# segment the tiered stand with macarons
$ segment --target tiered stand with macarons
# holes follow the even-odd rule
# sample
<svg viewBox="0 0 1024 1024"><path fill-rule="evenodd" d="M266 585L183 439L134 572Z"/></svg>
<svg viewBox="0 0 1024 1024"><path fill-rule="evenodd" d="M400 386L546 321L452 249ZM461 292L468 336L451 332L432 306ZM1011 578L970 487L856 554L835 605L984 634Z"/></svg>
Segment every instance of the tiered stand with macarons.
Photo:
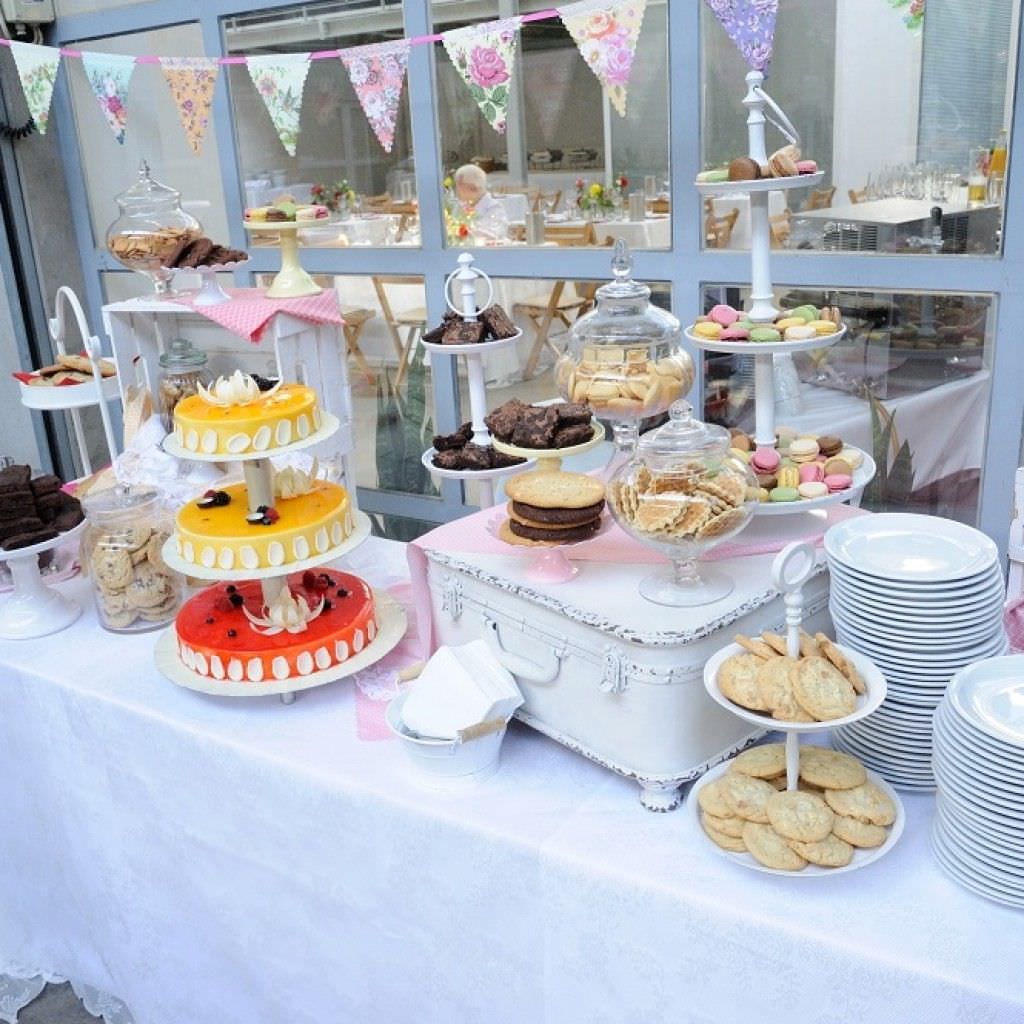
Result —
<svg viewBox="0 0 1024 1024"><path fill-rule="evenodd" d="M837 309L821 310L807 306L783 313L775 306L770 263L771 239L769 216L769 193L776 190L785 191L813 186L822 180L823 172L798 165L789 151L799 147L799 135L786 116L762 88L764 75L756 70L746 75L748 90L743 102L747 109L749 159L752 175L762 166L771 166L773 175L745 180L698 180L695 185L703 196L748 194L751 220L751 285L750 308L744 313L727 306L716 306L708 316L685 329L685 336L698 348L710 352L753 356L755 368L755 452L751 461L761 458L768 473L778 464L776 448L774 356L830 347L847 333ZM755 512L760 515L790 515L857 498L874 476L876 467L869 453L861 453L860 465L851 472L848 486L830 488L826 494L789 501L760 501ZM790 145L768 159L764 128L768 119L784 133Z"/></svg>
<svg viewBox="0 0 1024 1024"><path fill-rule="evenodd" d="M258 682L215 678L191 670L179 657L174 625L159 636L156 648L156 665L172 682L189 689L220 696L239 697L278 695L283 703L293 703L297 692L342 679L377 662L394 648L405 632L407 623L404 609L383 591L373 591L379 624L374 639L346 660L304 675ZM181 557L178 534L172 534L161 552L165 563L180 574L213 582L260 581L265 609L273 607L288 586L287 576L326 566L353 550L371 534L371 524L366 514L355 509L348 534L337 544L309 552L309 557L266 568L223 567L219 564L200 565ZM183 446L173 433L164 440L164 449L177 458L220 463L242 463L249 521L275 505L275 469L269 457L311 448L331 437L339 428L338 418L327 412L320 413L320 427L306 437L260 452L250 450L235 454L224 452L207 453Z"/></svg>
<svg viewBox="0 0 1024 1024"><path fill-rule="evenodd" d="M320 219L326 220L329 212L323 207L312 204L300 205L284 202L269 208L246 209L243 222L246 230L254 234L278 235L281 255L281 268L274 278L266 293L269 298L293 298L320 294L323 290L302 267L299 257L298 230L310 227ZM282 219L268 219L268 211L274 216Z"/></svg>
<svg viewBox="0 0 1024 1024"><path fill-rule="evenodd" d="M714 817L702 819L710 800L701 798L701 791L734 772L744 775L739 763L726 762L706 773L694 786L687 800L695 829L723 855L743 866L772 873L811 876L860 869L888 852L897 841L905 824L902 803L889 785L850 757L820 747L800 745L800 733L818 733L868 717L879 707L887 693L886 679L869 658L828 640L838 658L848 661L848 671L858 680L855 689L847 678L841 699L829 692L829 675L838 683L843 679L833 663L815 654L826 677L815 697L823 708L833 705L828 715L813 722L805 711L800 721L779 719L770 714L743 706L722 692L722 668L730 659L750 657L748 648L732 642L707 661L704 672L705 689L721 707L758 727L785 733L784 758L778 747L752 749L777 762L752 774L751 797L757 799L756 789L765 789L765 778L779 781L775 789L798 795L774 801L781 814L792 813L797 819L792 837L799 843L800 829L807 827L803 844L794 848L776 831L781 827L768 806L768 822L753 812L746 818L757 826L730 844L728 836L714 835L708 828ZM779 666L787 671L802 658L803 585L815 571L815 550L809 543L790 543L774 560L772 574L776 589L783 595L786 611L786 663ZM818 776L810 783L808 767L816 758L819 769L827 772L829 761L858 776L832 782L845 796L829 798L829 779ZM843 817L838 829L877 833L877 838L851 842L832 832L833 822ZM881 804L878 824L872 824L871 800ZM765 848L751 853L751 842L765 843ZM868 813L861 816L857 801L864 801ZM739 757L753 759L759 756L750 750ZM848 807L848 816L830 807ZM784 778L774 770L784 768ZM812 831L820 824L821 835Z"/></svg>

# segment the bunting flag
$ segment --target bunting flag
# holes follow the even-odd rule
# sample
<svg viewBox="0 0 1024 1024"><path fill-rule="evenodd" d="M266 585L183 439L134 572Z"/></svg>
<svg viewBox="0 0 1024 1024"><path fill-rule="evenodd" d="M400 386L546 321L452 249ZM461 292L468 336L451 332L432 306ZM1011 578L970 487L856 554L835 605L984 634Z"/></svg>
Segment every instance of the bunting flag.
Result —
<svg viewBox="0 0 1024 1024"><path fill-rule="evenodd" d="M385 152L390 153L392 149L395 127L409 56L410 44L408 40L402 39L393 42L364 46L341 51L340 58L346 69L361 106L374 132Z"/></svg>
<svg viewBox="0 0 1024 1024"><path fill-rule="evenodd" d="M585 61L600 81L611 103L620 116L625 116L628 86L636 47L646 7L646 0L583 0L558 8L558 14Z"/></svg>
<svg viewBox="0 0 1024 1024"><path fill-rule="evenodd" d="M469 88L471 94L491 126L501 135L505 132L508 103L521 18L515 17L498 21L469 26L441 34L443 43L452 62Z"/></svg>
<svg viewBox="0 0 1024 1024"><path fill-rule="evenodd" d="M309 68L310 53L288 53L281 54L249 56L246 61L253 82L264 102L283 146L290 156L295 156L300 126L300 119L304 86Z"/></svg>
<svg viewBox="0 0 1024 1024"><path fill-rule="evenodd" d="M161 67L179 114L180 120L190 146L197 156L201 151L202 143L209 124L210 114L219 68L218 60L202 57L160 57Z"/></svg>
<svg viewBox="0 0 1024 1024"><path fill-rule="evenodd" d="M91 52L83 52L81 57L84 71L104 116L118 143L124 145L127 120L127 96L136 61L134 56Z"/></svg>
<svg viewBox="0 0 1024 1024"><path fill-rule="evenodd" d="M709 6L751 69L766 73L771 61L778 4L778 0L706 0Z"/></svg>
<svg viewBox="0 0 1024 1024"><path fill-rule="evenodd" d="M10 46L28 107L40 135L46 132L51 101L60 61L60 51L56 48L11 40Z"/></svg>

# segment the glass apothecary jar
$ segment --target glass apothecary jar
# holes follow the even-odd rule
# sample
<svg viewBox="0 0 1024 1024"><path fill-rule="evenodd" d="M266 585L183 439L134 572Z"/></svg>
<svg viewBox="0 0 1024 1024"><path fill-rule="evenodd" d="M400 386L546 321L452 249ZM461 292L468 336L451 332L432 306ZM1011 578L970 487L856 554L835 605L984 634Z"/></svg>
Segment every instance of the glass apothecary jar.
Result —
<svg viewBox="0 0 1024 1024"><path fill-rule="evenodd" d="M744 529L754 513L758 483L748 465L729 453L731 435L723 428L694 420L690 403L681 400L671 405L669 422L640 438L634 458L615 472L608 487L608 504L615 519L624 530L639 541L670 558L670 570L657 572L641 581L640 592L646 599L659 604L682 607L702 605L724 598L733 588L732 580L723 573L705 569L698 573L697 558Z"/></svg>
<svg viewBox="0 0 1024 1024"><path fill-rule="evenodd" d="M172 341L168 349L158 357L161 369L157 392L158 411L165 431L170 434L174 430L173 415L176 405L184 398L197 393L199 384L209 386L214 378L207 367L207 353L194 347L188 340L179 338Z"/></svg>
<svg viewBox="0 0 1024 1024"><path fill-rule="evenodd" d="M160 492L150 489L117 486L85 497L83 501L87 524L81 540L81 561L91 580L99 619L104 628L114 633L134 633L158 629L173 621L181 603L182 578L163 563L160 550L174 528L170 513L162 506Z"/></svg>
<svg viewBox="0 0 1024 1024"><path fill-rule="evenodd" d="M199 221L181 208L179 192L154 180L147 163L142 160L137 181L115 198L121 213L106 231L107 249L116 260L129 269L143 273L152 280L156 295L170 294L173 275L162 263L183 242L200 237L202 229Z"/></svg>
<svg viewBox="0 0 1024 1024"><path fill-rule="evenodd" d="M573 323L565 352L556 364L556 382L565 400L588 403L598 417L612 422L619 459L635 449L640 421L663 413L690 390L694 381L694 366L690 356L681 346L680 323L673 315L650 303L651 288L632 279L632 259L624 242L617 241L612 262L613 280L596 290L596 307Z"/></svg>

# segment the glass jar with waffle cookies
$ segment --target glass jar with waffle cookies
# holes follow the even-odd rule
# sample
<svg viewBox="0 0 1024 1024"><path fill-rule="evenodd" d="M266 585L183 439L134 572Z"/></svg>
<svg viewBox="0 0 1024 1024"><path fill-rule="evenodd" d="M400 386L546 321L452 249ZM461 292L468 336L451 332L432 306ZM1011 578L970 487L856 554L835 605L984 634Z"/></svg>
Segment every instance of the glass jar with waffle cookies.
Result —
<svg viewBox="0 0 1024 1024"><path fill-rule="evenodd" d="M160 628L174 620L181 603L182 578L162 561L161 549L173 529L172 518L162 507L160 492L152 490L119 486L86 497L83 502L88 523L81 542L81 561L92 582L99 621L106 630L118 633L136 633Z"/></svg>
<svg viewBox="0 0 1024 1024"><path fill-rule="evenodd" d="M722 573L697 568L697 558L744 528L753 514L757 481L747 464L730 453L730 437L726 429L694 420L689 403L680 400L671 406L669 423L641 437L634 459L614 473L608 489L608 504L618 524L638 541L667 555L671 564L669 572L661 571L641 581L640 594L655 603L683 607L700 605L724 598L732 589L732 581Z"/></svg>
<svg viewBox="0 0 1024 1024"><path fill-rule="evenodd" d="M107 228L106 237L108 251L116 260L129 269L143 273L153 281L155 294L170 294L172 273L164 264L178 248L201 236L202 229L199 221L181 208L179 192L154 180L146 162L142 161L136 183L114 198L119 208L119 217Z"/></svg>
<svg viewBox="0 0 1024 1024"><path fill-rule="evenodd" d="M612 263L614 279L596 291L596 308L573 323L567 347L556 367L556 383L566 401L588 403L597 417L612 422L618 453L633 453L641 420L661 414L689 391L695 378L691 357L680 346L680 324L671 314L650 303L651 288L632 279L632 260L624 243L618 241Z"/></svg>

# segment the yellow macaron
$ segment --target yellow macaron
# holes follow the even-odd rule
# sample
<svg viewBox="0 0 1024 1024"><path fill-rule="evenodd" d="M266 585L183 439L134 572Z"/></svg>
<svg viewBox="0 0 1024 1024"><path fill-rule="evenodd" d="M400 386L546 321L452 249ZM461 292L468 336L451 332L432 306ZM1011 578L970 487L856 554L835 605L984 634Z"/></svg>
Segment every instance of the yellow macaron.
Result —
<svg viewBox="0 0 1024 1024"><path fill-rule="evenodd" d="M816 320L811 322L807 325L813 328L818 336L824 336L832 334L837 331L837 326L832 321L824 320Z"/></svg>
<svg viewBox="0 0 1024 1024"><path fill-rule="evenodd" d="M720 324L712 321L697 322L692 328L693 334L699 337L716 340L720 337L723 329Z"/></svg>
<svg viewBox="0 0 1024 1024"><path fill-rule="evenodd" d="M784 332L787 328L795 326L804 326L807 322L803 317L791 316L777 320L774 325L777 330Z"/></svg>
<svg viewBox="0 0 1024 1024"><path fill-rule="evenodd" d="M778 470L777 477L779 487L790 488L797 489L800 483L799 470L794 466L790 467L783 467Z"/></svg>

